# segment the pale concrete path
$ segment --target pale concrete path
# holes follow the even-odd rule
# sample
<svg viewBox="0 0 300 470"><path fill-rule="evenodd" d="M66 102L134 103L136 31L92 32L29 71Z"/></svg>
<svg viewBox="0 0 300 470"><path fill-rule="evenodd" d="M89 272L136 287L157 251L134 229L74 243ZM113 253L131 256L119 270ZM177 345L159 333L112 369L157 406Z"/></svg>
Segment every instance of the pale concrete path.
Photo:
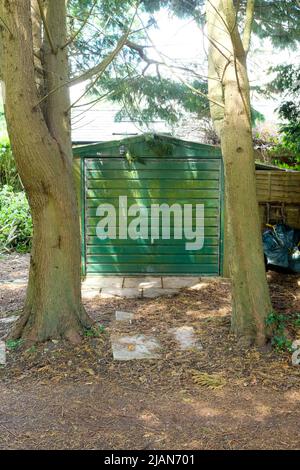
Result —
<svg viewBox="0 0 300 470"><path fill-rule="evenodd" d="M181 288L199 289L207 284L211 278L192 276L113 276L89 275L82 283L82 293L84 298L92 299L98 296L105 298L121 297L134 298L154 298L162 296L170 296L175 295ZM0 263L3 269L0 272L0 287L5 289L26 288L28 280L29 259L29 255L8 255L0 258Z"/></svg>
<svg viewBox="0 0 300 470"><path fill-rule="evenodd" d="M161 358L162 348L159 338L152 334L142 334L136 330L136 325L134 325L135 316L134 312L115 311L115 318L113 323L124 323L129 325L126 333L112 333L110 338L114 360L119 361L150 359L157 359ZM186 324L178 327L168 328L167 334L175 340L175 349L183 351L189 350L198 351L202 351L203 347L195 332L194 327Z"/></svg>
<svg viewBox="0 0 300 470"><path fill-rule="evenodd" d="M114 276L89 276L82 282L82 289L83 297L88 298L93 298L97 296L104 298L122 297L133 298L153 298L163 296L171 296L176 294L180 289L184 288L199 289L203 286L204 278L196 277L177 277L165 276L161 277L139 276L130 277ZM206 282L209 278L205 278Z"/></svg>
<svg viewBox="0 0 300 470"><path fill-rule="evenodd" d="M207 285L211 278L189 277L132 277L110 276L88 276L82 283L82 294L83 298L92 299L98 296L105 298L123 297L126 298L154 298L162 296L174 296L181 288L186 288L198 290ZM28 280L26 276L21 278L7 279L0 279L0 287L9 289L16 288L26 288Z"/></svg>

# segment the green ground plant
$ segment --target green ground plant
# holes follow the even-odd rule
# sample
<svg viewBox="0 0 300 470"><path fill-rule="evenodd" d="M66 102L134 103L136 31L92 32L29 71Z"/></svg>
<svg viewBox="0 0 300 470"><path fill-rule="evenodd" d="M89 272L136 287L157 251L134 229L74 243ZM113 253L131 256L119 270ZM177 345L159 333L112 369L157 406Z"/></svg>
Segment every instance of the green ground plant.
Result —
<svg viewBox="0 0 300 470"><path fill-rule="evenodd" d="M10 339L6 341L6 348L11 351L13 351L18 350L21 346L23 342L23 340L22 339L14 340Z"/></svg>
<svg viewBox="0 0 300 470"><path fill-rule="evenodd" d="M8 138L0 134L0 187L6 185L11 186L14 190L19 191L23 188L22 187L18 174L13 156Z"/></svg>
<svg viewBox="0 0 300 470"><path fill-rule="evenodd" d="M0 252L6 252L15 251L23 253L30 251L32 232L32 222L28 202L26 198L25 193L21 191L15 192L12 186L4 185L0 190Z"/></svg>
<svg viewBox="0 0 300 470"><path fill-rule="evenodd" d="M278 352L283 352L285 351L292 352L292 344L293 342L290 338L289 329L300 329L300 313L294 313L290 315L285 315L274 311L270 313L266 319L266 324L272 332L272 336L271 343L274 349Z"/></svg>
<svg viewBox="0 0 300 470"><path fill-rule="evenodd" d="M96 338L100 336L104 333L105 333L105 329L104 325L100 324L96 325L98 326L92 326L94 327L85 330L84 332L84 336L87 337L91 337Z"/></svg>

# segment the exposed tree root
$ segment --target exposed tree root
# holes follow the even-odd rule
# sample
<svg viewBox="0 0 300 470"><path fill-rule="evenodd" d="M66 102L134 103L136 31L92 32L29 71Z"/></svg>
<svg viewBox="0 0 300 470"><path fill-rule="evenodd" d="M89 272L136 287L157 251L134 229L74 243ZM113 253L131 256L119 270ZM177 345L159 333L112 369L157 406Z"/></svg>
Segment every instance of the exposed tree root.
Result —
<svg viewBox="0 0 300 470"><path fill-rule="evenodd" d="M21 338L24 330L26 326L31 313L30 309L28 309L24 308L19 318L15 323L8 335L6 339L16 340Z"/></svg>
<svg viewBox="0 0 300 470"><path fill-rule="evenodd" d="M66 323L58 318L56 324L52 326L50 330L47 326L42 327L38 322L37 316L30 308L24 308L24 309L20 317L14 325L7 337L7 339L17 340L22 339L29 343L35 343L44 342L53 339L60 339L64 338L73 344L78 344L81 342L84 330L92 327L95 321L90 318L83 306L82 305L79 312L74 312L67 318L71 318L71 322Z"/></svg>

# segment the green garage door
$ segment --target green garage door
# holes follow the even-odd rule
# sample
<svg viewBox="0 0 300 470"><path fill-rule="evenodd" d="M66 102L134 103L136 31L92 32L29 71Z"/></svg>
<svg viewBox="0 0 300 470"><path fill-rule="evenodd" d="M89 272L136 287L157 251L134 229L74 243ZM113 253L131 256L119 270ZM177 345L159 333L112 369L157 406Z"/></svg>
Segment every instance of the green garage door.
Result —
<svg viewBox="0 0 300 470"><path fill-rule="evenodd" d="M84 254L85 270L86 274L155 275L219 275L221 270L221 231L222 177L221 160L217 158L147 158L129 164L125 158L89 157L84 158L83 169L85 183L84 198Z"/></svg>

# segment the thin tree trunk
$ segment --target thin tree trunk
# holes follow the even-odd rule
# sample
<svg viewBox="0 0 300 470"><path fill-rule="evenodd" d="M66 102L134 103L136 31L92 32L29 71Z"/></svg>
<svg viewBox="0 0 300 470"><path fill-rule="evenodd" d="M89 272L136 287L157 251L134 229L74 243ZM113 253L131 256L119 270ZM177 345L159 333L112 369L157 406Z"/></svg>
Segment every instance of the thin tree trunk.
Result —
<svg viewBox="0 0 300 470"><path fill-rule="evenodd" d="M236 25L236 12L232 0L207 0L207 25L210 42L209 59L209 78L213 72L220 81L210 84L209 91L211 98L221 100L221 95L225 107L217 110L215 105L211 105L212 115L216 129L220 137L224 164L227 229L227 245L230 275L232 282L232 329L235 334L248 344L253 342L262 346L266 340L265 318L271 311L271 303L266 278L262 246L258 205L256 195L255 165L253 151L249 89L246 62L246 54Z"/></svg>
<svg viewBox="0 0 300 470"><path fill-rule="evenodd" d="M35 79L30 0L11 0L0 2L0 16L3 20L1 28L1 53L3 78L5 86L5 111L9 134L18 170L28 197L32 215L34 228L28 287L24 311L12 334L14 338L20 337L34 341L43 341L50 338L65 337L75 342L79 341L82 328L91 324L81 304L80 265L80 235L76 196L72 173L72 159L69 123L65 110L69 101L67 88L63 87L64 96L48 101L43 113L40 107L35 105L39 100ZM67 74L67 59L56 51L52 51L53 57L45 57L47 85L53 86L49 75L56 73L56 80L64 80ZM56 41L65 39L65 14L63 20L59 15L64 14L65 0L58 0L55 4L56 10L48 18L50 28L59 23L61 32ZM59 48L59 42L55 45Z"/></svg>

